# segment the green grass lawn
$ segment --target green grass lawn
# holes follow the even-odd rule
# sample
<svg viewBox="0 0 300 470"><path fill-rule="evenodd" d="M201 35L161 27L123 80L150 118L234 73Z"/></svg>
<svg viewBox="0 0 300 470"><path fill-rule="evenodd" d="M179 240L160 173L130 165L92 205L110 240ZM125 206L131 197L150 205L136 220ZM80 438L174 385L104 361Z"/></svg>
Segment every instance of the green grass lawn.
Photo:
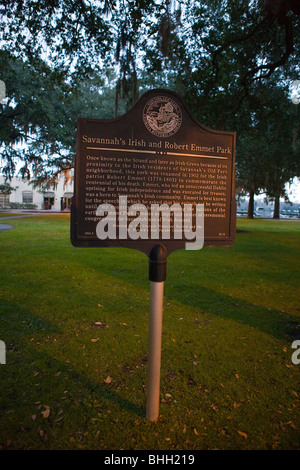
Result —
<svg viewBox="0 0 300 470"><path fill-rule="evenodd" d="M7 345L6 364L0 365L1 388L0 415L0 446L4 449L134 449L138 450L251 449L299 449L299 376L300 366L292 363L292 341L300 339L299 285L300 223L288 221L239 220L236 242L232 248L207 248L197 251L176 251L169 256L164 301L162 349L160 418L155 424L145 419L149 307L148 259L142 252L126 249L74 248L69 241L69 215L13 219L14 229L0 233L0 339Z"/></svg>

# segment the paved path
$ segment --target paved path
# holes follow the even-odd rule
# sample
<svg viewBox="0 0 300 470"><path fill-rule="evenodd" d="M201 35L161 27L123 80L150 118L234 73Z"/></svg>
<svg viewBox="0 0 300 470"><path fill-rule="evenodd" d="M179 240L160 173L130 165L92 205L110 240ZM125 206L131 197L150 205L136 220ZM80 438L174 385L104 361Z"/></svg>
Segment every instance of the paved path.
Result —
<svg viewBox="0 0 300 470"><path fill-rule="evenodd" d="M0 232L6 230L13 229L14 227L12 225L4 224L0 223Z"/></svg>
<svg viewBox="0 0 300 470"><path fill-rule="evenodd" d="M40 212L34 212L22 213L18 213L15 215L9 215L5 216L5 215L0 216L0 221L3 219L10 219L17 218L32 217L48 215L63 215L70 214L69 212L65 212L47 211L41 212L43 211ZM14 213L9 213L12 214Z"/></svg>

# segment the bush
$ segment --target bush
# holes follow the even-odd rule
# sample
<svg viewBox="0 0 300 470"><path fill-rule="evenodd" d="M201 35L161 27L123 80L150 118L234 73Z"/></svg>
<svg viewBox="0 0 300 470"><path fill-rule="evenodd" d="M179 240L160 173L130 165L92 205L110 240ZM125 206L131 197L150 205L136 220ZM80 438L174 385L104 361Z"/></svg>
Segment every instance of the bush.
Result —
<svg viewBox="0 0 300 470"><path fill-rule="evenodd" d="M3 202L5 203L0 203L0 209L36 209L39 207L35 204L29 203L23 203L7 202Z"/></svg>

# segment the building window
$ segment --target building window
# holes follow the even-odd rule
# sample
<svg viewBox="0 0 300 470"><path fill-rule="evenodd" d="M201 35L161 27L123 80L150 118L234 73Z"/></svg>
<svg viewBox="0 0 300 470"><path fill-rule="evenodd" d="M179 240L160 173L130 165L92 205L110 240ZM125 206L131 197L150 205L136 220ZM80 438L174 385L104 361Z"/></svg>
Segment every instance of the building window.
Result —
<svg viewBox="0 0 300 470"><path fill-rule="evenodd" d="M24 204L31 204L33 201L33 193L31 192L23 192L22 195L22 200Z"/></svg>

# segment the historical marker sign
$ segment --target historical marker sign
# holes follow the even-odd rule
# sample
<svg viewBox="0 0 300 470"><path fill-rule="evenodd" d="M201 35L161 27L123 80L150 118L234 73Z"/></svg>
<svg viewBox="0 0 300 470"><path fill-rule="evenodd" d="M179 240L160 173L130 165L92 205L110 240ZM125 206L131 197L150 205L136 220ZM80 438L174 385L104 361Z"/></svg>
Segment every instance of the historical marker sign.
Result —
<svg viewBox="0 0 300 470"><path fill-rule="evenodd" d="M235 134L206 128L195 120L177 95L167 90L153 90L144 94L130 111L116 119L106 120L78 119L77 152L75 163L75 184L71 222L71 239L74 246L85 247L121 246L138 249L148 254L155 243L161 243L165 246L168 254L177 249L184 248L197 233L197 206L204 205L204 246L232 246L235 236L235 201L234 194L235 172ZM163 204L170 222L170 227L153 227L152 220L159 212ZM184 207L192 207L192 212L184 217ZM103 236L105 219L107 236Z"/></svg>
<svg viewBox="0 0 300 470"><path fill-rule="evenodd" d="M120 118L109 120L78 119L77 152L75 166L75 187L71 216L71 239L74 246L85 247L122 246L141 250L149 256L150 304L149 329L148 379L146 417L153 421L158 418L163 294L163 287L166 276L166 255L179 248L197 249L203 246L231 246L235 237L234 161L235 157L235 134L208 129L197 122L190 114L178 96L167 90L154 90L144 94L132 109Z"/></svg>

